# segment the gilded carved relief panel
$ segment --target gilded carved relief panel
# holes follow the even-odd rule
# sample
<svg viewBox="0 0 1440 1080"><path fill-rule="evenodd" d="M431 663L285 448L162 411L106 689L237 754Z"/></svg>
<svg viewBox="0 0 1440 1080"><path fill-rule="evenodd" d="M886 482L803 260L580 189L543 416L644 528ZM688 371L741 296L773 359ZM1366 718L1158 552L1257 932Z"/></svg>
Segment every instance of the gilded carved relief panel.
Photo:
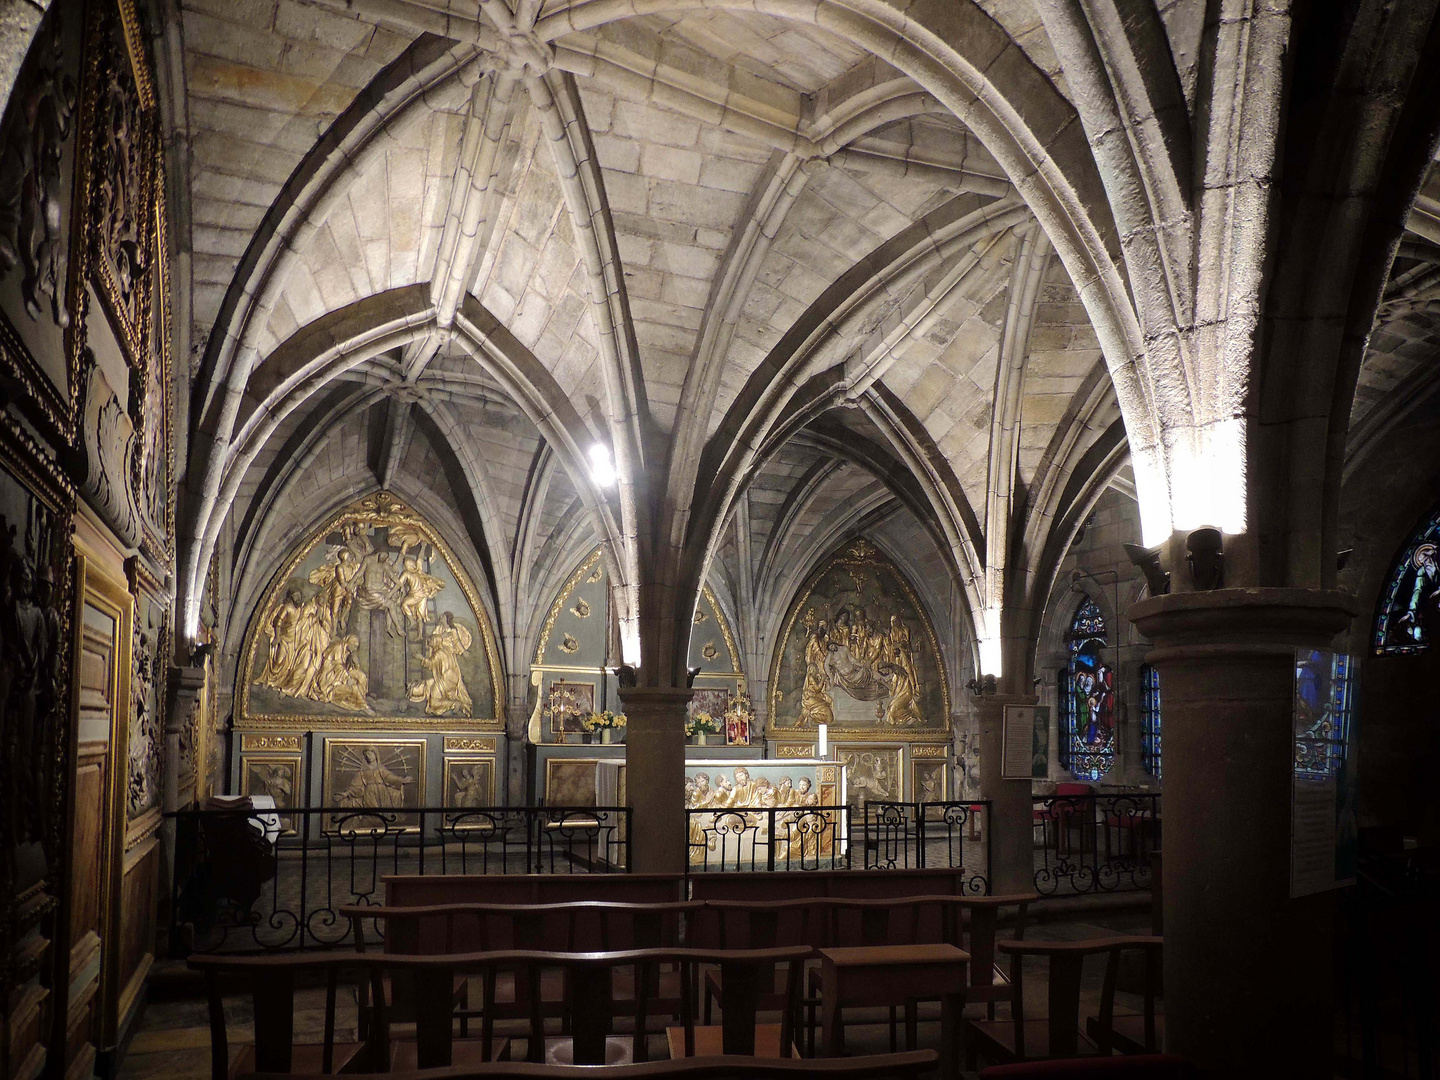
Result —
<svg viewBox="0 0 1440 1080"><path fill-rule="evenodd" d="M169 638L169 607L166 599L152 591L158 584L138 570L135 576L135 613L132 627L131 682L132 705L129 725L126 801L127 817L132 821L159 805L162 793L165 743L164 724L168 669L166 661Z"/></svg>
<svg viewBox="0 0 1440 1080"><path fill-rule="evenodd" d="M491 628L475 590L446 545L426 521L386 493L366 497L332 518L285 561L250 627L242 659L241 726L297 728L412 727L449 728L496 724L496 702L500 699L500 666Z"/></svg>
<svg viewBox="0 0 1440 1080"><path fill-rule="evenodd" d="M881 740L935 738L949 732L949 693L934 631L909 584L891 562L863 538L849 543L809 578L792 605L770 671L770 729L775 733L813 730L823 722L835 733Z"/></svg>

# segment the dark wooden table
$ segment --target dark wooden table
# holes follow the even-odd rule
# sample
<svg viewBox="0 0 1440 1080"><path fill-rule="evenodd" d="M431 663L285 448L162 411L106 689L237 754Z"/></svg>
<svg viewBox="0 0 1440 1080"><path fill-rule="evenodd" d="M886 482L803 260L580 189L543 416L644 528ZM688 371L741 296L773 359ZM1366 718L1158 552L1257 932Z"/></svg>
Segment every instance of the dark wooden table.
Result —
<svg viewBox="0 0 1440 1080"><path fill-rule="evenodd" d="M941 1000L941 1076L947 1078L959 1075L958 1038L966 988L969 954L951 944L920 944L916 945L888 945L819 949L822 966L823 995L822 1008L822 1043L825 1055L838 1056L842 1051L841 1011L847 1007L904 1005L914 1000ZM915 1036L912 1011L907 1014L907 1036L912 1049Z"/></svg>

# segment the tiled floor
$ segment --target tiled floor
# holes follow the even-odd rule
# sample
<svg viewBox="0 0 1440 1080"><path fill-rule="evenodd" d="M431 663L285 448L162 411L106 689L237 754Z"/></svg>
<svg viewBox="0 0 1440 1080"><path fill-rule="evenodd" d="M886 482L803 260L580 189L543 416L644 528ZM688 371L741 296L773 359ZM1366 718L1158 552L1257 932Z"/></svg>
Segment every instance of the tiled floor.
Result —
<svg viewBox="0 0 1440 1080"><path fill-rule="evenodd" d="M196 981L184 978L183 964L157 966L157 988L140 1019L119 1070L119 1080L204 1080L210 1074L210 1037L206 1005ZM1131 910L1107 913L1076 913L1075 919L1041 922L1027 930L1027 939L1068 940L1149 932L1149 911ZM318 989L297 991L296 1040L319 1042L323 1024L324 991ZM883 1053L889 1050L888 1027L883 1023L846 1025L847 1050L852 1053ZM1045 1016L1046 1000L1043 961L1025 961L1026 1011L1031 1018ZM251 1037L251 1006L243 994L227 997L226 1013L232 1048ZM1087 965L1082 996L1081 1017L1097 1013L1104 962L1098 957ZM337 1020L337 1040L355 1038L356 1010L354 998L342 999ZM919 1038L922 1046L938 1046L938 1023L921 1023ZM652 1055L664 1056L663 1037L652 1040ZM1137 1005L1139 1000L1120 994L1118 1003ZM523 1047L516 1047L516 1056L523 1054Z"/></svg>

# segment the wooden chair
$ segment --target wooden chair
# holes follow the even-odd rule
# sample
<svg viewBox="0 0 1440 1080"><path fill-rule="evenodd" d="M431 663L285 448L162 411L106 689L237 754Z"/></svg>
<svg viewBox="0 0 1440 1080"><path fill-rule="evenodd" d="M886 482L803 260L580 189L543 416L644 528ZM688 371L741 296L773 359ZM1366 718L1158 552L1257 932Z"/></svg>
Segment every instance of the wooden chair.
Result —
<svg viewBox="0 0 1440 1080"><path fill-rule="evenodd" d="M1144 973L1142 1010L1138 1013L1124 1009L1116 1011L1114 1002L1120 971L1122 953L1129 950L1116 949L1110 953L1103 985L1099 1015L1086 1018L1086 1034L1104 1052L1112 1049L1126 1055L1158 1054L1162 1041L1164 1017L1156 1013L1155 1000L1159 992L1163 937L1151 937L1133 948L1143 953Z"/></svg>
<svg viewBox="0 0 1440 1080"><path fill-rule="evenodd" d="M605 1080L783 1080L795 1077L837 1077L843 1080L881 1080L886 1077L904 1080L935 1070L939 1057L933 1049L908 1053L860 1056L842 1059L767 1058L736 1056L686 1058L609 1067L604 1072ZM595 1066L544 1065L527 1062L500 1062L473 1068L443 1068L417 1074L388 1073L377 1076L386 1080L485 1080L512 1077L533 1080L595 1080ZM242 1080L295 1080L279 1074L251 1074Z"/></svg>
<svg viewBox="0 0 1440 1080"><path fill-rule="evenodd" d="M676 955L682 965L682 1026L666 1028L671 1059L735 1055L774 1058L798 1057L795 1041L800 1017L800 990L803 980L803 966L814 950L803 944L789 947L724 951L688 950ZM709 1025L710 990L707 983L707 1024L697 1027L694 1023L694 989L699 982L695 975L703 965L717 968L721 1025ZM779 1025L758 1023L758 1013L778 1006L781 1018ZM766 1005L773 998L777 982L785 987L779 1006ZM644 1012L637 1001L636 1027L642 1023Z"/></svg>
<svg viewBox="0 0 1440 1080"><path fill-rule="evenodd" d="M1077 1057L1110 1052L1108 1045L1102 1048L1089 1040L1080 1030L1079 1003L1084 958L1098 954L1117 955L1130 949L1153 947L1160 939L1145 937L1117 937L1068 942L998 941L997 949L1011 957L1011 1020L966 1021L969 1034L968 1066L973 1068L978 1055L998 1063ZM1023 963L1024 956L1043 956L1049 965L1048 1019L1027 1021L1024 1017ZM1153 993L1147 993L1146 1012L1153 1012Z"/></svg>
<svg viewBox="0 0 1440 1080"><path fill-rule="evenodd" d="M829 927L825 912L826 899L802 898L765 903L719 900L703 902L704 915L696 920L690 942L691 946L721 949L765 949L805 946L813 950L827 944ZM783 980L783 974L778 971L762 991L760 1009L771 1010L783 1007L791 989ZM704 975L704 1024L711 1023L713 1002L723 994L723 973L711 970Z"/></svg>
<svg viewBox="0 0 1440 1080"><path fill-rule="evenodd" d="M331 959L328 963L296 965L293 956L267 955L238 957L208 956L192 957L189 965L204 974L212 1043L211 1066L212 1080L232 1080L240 1075L257 1072L279 1072L310 1076L362 1071L389 1067L382 1043L335 1041L337 997L346 965ZM313 974L318 970L323 978L326 992L322 1043L297 1045L294 1040L295 993L298 974ZM248 983L253 1006L254 1042L242 1044L234 1063L230 1061L230 1041L226 1022L222 983L235 980ZM354 966L349 973L362 983L374 973Z"/></svg>

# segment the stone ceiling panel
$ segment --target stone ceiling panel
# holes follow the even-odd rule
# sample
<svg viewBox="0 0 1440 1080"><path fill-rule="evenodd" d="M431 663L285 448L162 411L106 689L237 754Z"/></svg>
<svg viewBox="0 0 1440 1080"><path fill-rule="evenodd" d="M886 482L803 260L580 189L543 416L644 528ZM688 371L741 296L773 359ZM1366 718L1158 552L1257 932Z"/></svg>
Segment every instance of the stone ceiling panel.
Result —
<svg viewBox="0 0 1440 1080"><path fill-rule="evenodd" d="M187 70L192 230L196 274L192 321L199 340L210 331L235 267L273 199L306 152L366 85L408 45L407 38L371 24L292 0L183 0L181 10Z"/></svg>

